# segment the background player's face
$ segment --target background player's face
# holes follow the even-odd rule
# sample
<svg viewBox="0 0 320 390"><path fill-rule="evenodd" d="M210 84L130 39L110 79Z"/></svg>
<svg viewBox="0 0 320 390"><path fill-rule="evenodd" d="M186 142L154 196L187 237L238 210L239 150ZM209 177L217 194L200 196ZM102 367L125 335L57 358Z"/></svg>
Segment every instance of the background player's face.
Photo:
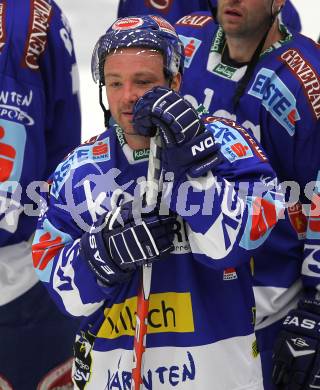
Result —
<svg viewBox="0 0 320 390"><path fill-rule="evenodd" d="M260 37L267 29L270 23L271 11L271 7L273 4L273 11L278 10L285 1L281 0L218 0L218 19L227 35L234 37L244 38L247 37L251 38L255 34Z"/></svg>
<svg viewBox="0 0 320 390"><path fill-rule="evenodd" d="M163 57L161 53L153 51L137 48L121 49L121 53L108 55L106 59L104 69L107 97L111 114L115 120L126 133L133 134L134 132L132 124L134 104L145 92L156 86L168 86L168 82L165 78L163 68Z"/></svg>

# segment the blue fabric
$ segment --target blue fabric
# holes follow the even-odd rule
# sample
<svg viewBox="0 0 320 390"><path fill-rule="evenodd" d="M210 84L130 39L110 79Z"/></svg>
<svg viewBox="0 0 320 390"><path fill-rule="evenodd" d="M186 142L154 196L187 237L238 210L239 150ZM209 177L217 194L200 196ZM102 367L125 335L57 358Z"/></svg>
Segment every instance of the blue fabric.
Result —
<svg viewBox="0 0 320 390"><path fill-rule="evenodd" d="M42 283L37 283L31 290L8 304L0 307L0 374L12 385L14 390L36 389L39 382L48 372L69 359L74 354L72 350L76 332L79 326L78 320L72 319L62 314L49 296Z"/></svg>

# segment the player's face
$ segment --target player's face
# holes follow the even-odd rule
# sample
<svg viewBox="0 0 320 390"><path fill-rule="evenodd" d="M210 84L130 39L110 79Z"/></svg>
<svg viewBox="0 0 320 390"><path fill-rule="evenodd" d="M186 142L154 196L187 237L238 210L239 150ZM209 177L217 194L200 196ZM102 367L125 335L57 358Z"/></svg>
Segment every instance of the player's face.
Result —
<svg viewBox="0 0 320 390"><path fill-rule="evenodd" d="M123 49L120 54L112 54L108 55L105 62L104 71L106 83L106 89L109 108L114 119L127 134L134 134L132 123L133 115L133 108L136 101L147 91L156 86L168 86L168 82L165 78L163 70L163 59L162 54L153 51L136 48Z"/></svg>
<svg viewBox="0 0 320 390"><path fill-rule="evenodd" d="M251 37L259 31L266 31L270 23L272 0L218 0L218 19L227 35L235 37ZM273 6L277 9L283 1L279 0L275 0Z"/></svg>

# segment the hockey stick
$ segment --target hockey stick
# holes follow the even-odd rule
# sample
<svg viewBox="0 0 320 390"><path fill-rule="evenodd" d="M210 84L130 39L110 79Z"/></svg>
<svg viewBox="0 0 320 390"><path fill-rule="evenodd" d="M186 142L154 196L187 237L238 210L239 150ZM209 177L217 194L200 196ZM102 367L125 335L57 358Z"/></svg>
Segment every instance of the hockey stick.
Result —
<svg viewBox="0 0 320 390"><path fill-rule="evenodd" d="M152 264L146 264L142 267L141 274L142 272L141 283L137 298L136 331L135 329L134 350L133 365L131 385L131 390L140 390L141 386L143 383L143 372L144 354L146 347L146 342L148 319L149 301L152 272ZM147 177L146 204L151 206L156 203L158 194L161 190L161 182L160 178L161 172L161 162L160 158L161 140L159 134L157 134L150 139L150 149L148 170Z"/></svg>

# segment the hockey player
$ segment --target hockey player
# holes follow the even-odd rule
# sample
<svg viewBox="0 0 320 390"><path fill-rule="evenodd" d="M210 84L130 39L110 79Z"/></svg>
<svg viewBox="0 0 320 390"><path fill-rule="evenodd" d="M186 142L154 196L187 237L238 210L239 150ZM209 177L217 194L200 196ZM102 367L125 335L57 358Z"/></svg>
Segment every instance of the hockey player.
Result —
<svg viewBox="0 0 320 390"><path fill-rule="evenodd" d="M253 138L233 121L208 118L206 127L189 103L176 92L179 88L183 71L183 48L172 26L161 17L153 15L118 19L97 42L92 61L93 77L101 86L105 85L108 101L114 123L103 133L76 149L57 168L53 176L47 203L43 202L42 212L33 246L34 263L38 274L61 309L71 315L85 318L75 342L74 382L77 389L130 389L133 364L133 345L139 276L142 265L154 262L148 320L147 349L144 356L143 385L149 389L196 389L209 390L262 389L260 359L256 357L253 323L253 297L250 264L251 252L266 239L276 221L281 205L277 199L274 174L263 152ZM148 167L149 141L156 126L159 130L163 142L161 156L164 178L163 189L158 206L148 209L144 206L143 190Z"/></svg>
<svg viewBox="0 0 320 390"><path fill-rule="evenodd" d="M275 363L274 380L281 388L289 390L308 387L299 387L295 382L301 382L305 386L316 385L319 366L319 346L309 354L305 351L319 344L318 330L312 325L307 328L304 324L310 321L314 324L320 321L319 302L315 296L319 282L319 211L316 206L319 192L319 185L315 187L314 203L308 225L301 206L310 204L314 187L312 181L319 179L320 159L320 134L319 119L320 115L319 48L312 40L289 30L279 23L277 16L284 4L284 0L219 0L218 5L218 24L206 13L198 13L181 18L175 26L185 46L185 74L181 92L192 104L211 114L235 120L254 133L261 142L280 180L290 182L292 186L285 219L278 224L260 254L256 255L255 278L255 292L257 300L257 323L259 347L262 356L266 390L271 389L272 353L274 341L281 329L281 319L296 305L302 292L298 311L286 317L285 326L287 333L283 333L275 352ZM301 280L305 287L303 292Z"/></svg>
<svg viewBox="0 0 320 390"><path fill-rule="evenodd" d="M118 7L118 17L123 17L133 15L156 14L161 16L168 20L169 22L174 23L184 16L196 11L210 11L210 9L216 9L217 5L217 0L187 0L189 1L181 0L120 0ZM287 0L281 13L281 15L283 22L290 30L301 31L301 24L299 15L296 9L290 0Z"/></svg>
<svg viewBox="0 0 320 390"><path fill-rule="evenodd" d="M1 390L51 389L71 385L72 340L78 326L75 321L61 314L34 272L31 253L31 244L40 208L35 206L39 181L47 179L61 159L80 142L80 113L77 89L77 71L70 29L65 16L52 0L15 0L0 2L0 190L1 211L0 220L0 386Z"/></svg>

